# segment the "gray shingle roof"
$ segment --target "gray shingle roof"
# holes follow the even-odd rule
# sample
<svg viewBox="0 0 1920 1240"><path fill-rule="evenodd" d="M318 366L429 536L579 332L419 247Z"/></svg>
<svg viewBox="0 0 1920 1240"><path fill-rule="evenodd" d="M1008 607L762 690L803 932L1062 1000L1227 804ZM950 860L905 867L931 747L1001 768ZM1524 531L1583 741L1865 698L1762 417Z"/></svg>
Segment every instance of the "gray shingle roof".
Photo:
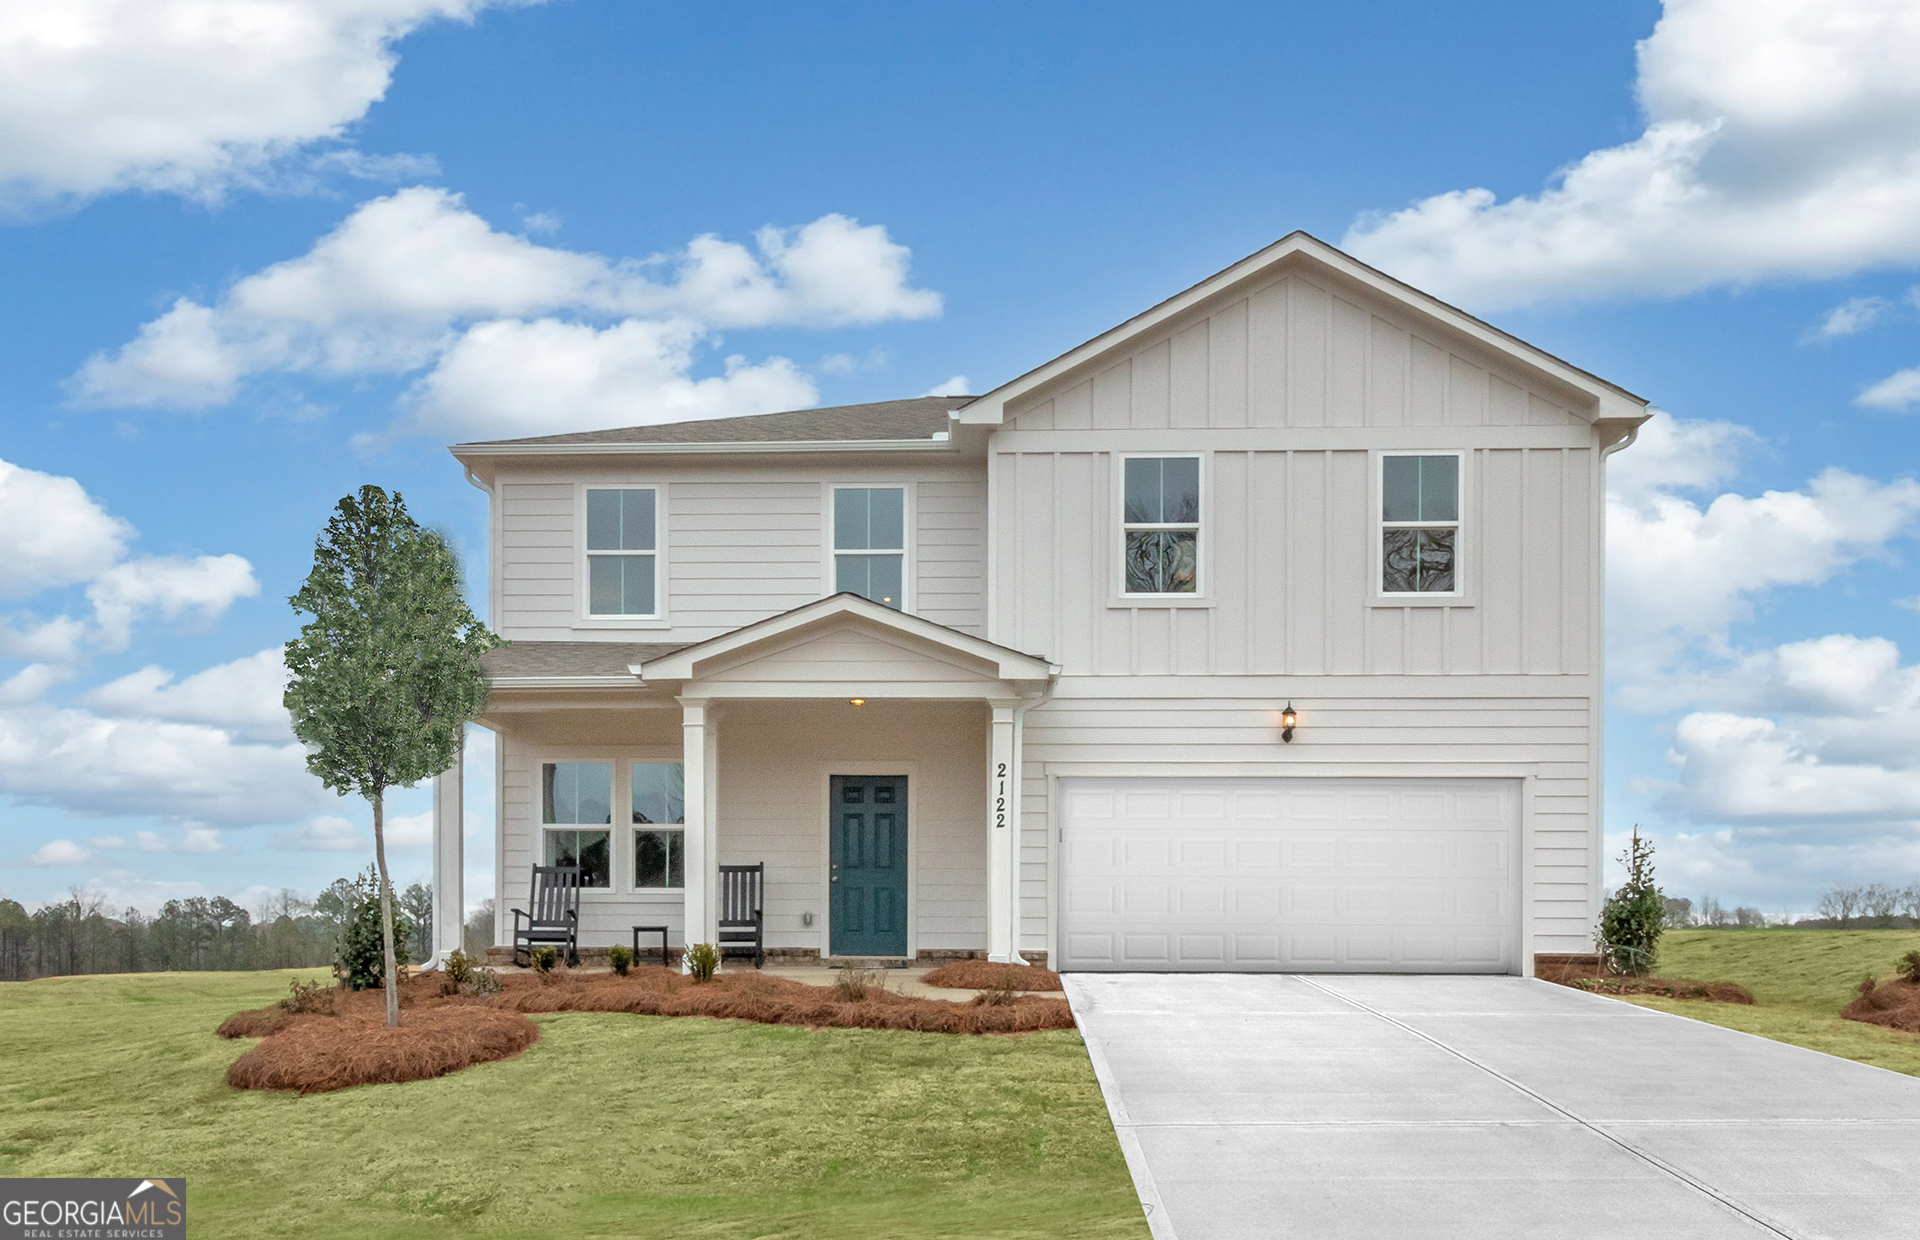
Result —
<svg viewBox="0 0 1920 1240"><path fill-rule="evenodd" d="M688 643L643 643L600 641L516 641L487 652L483 657L483 667L494 679L529 677L629 676L629 665L643 663L683 649Z"/></svg>
<svg viewBox="0 0 1920 1240"><path fill-rule="evenodd" d="M920 440L949 428L948 412L972 400L967 396L937 396L718 419L691 421L486 442L494 444L552 444L807 442L846 440Z"/></svg>

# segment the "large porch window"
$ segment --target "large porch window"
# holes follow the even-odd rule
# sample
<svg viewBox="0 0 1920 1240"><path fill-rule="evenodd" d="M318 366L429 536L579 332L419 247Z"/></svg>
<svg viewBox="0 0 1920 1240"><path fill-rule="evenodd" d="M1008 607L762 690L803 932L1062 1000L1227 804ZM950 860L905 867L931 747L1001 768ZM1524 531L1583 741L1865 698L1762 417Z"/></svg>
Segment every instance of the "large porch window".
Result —
<svg viewBox="0 0 1920 1240"><path fill-rule="evenodd" d="M631 769L631 811L634 828L634 889L683 889L685 884L684 829L673 829L661 825L685 823L683 765L676 763L635 763Z"/></svg>
<svg viewBox="0 0 1920 1240"><path fill-rule="evenodd" d="M611 886L611 840L612 764L603 762L563 762L542 764L542 865L580 866L582 887L606 889Z"/></svg>

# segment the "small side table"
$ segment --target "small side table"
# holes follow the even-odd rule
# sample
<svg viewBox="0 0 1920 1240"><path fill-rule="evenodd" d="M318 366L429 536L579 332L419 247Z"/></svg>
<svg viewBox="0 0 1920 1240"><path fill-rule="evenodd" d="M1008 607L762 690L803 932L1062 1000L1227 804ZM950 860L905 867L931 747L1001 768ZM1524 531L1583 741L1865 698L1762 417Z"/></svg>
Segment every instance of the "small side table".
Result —
<svg viewBox="0 0 1920 1240"><path fill-rule="evenodd" d="M636 960L640 952L639 939L642 934L658 934L660 938L660 960L662 968L669 968L668 927L663 925L637 925L632 927L633 937L633 950Z"/></svg>

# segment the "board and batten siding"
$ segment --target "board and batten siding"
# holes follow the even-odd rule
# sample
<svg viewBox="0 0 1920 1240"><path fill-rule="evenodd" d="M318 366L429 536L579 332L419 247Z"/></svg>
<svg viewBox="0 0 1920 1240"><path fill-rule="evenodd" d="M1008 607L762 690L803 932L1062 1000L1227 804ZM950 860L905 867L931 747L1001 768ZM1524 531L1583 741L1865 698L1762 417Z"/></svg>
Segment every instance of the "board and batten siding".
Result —
<svg viewBox="0 0 1920 1240"><path fill-rule="evenodd" d="M499 545L495 624L507 639L689 642L707 639L811 602L832 591L825 545L825 485L910 482L913 496L911 566L913 611L929 619L977 635L985 630L986 488L980 463L961 461L903 467L890 464L694 467L675 461L645 462L627 469L503 469L495 488ZM641 627L588 623L580 617L580 557L576 495L578 484L660 488L668 626Z"/></svg>
<svg viewBox="0 0 1920 1240"><path fill-rule="evenodd" d="M1045 949L1053 935L1057 825L1049 819L1049 776L1076 774L1528 775L1525 872L1534 951L1585 950L1598 891L1597 763L1601 468L1598 444L1576 394L1358 290L1290 274L1222 298L1012 403L988 447L993 559L988 638L1063 665L1053 698L1024 719L1021 945ZM1404 606L1374 597L1377 453L1462 450L1464 598L1453 604ZM1203 458L1201 594L1173 603L1120 597L1119 456L1195 452ZM1280 744L1277 708L1290 698L1303 712L1295 743Z"/></svg>

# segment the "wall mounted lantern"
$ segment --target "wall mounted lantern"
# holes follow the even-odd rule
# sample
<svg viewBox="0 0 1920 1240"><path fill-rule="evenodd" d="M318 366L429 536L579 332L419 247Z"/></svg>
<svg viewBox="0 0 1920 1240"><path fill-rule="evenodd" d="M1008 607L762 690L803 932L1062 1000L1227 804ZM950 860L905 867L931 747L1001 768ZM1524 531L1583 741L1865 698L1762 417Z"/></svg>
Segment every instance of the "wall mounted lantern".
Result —
<svg viewBox="0 0 1920 1240"><path fill-rule="evenodd" d="M1281 738L1283 742L1291 742L1298 719L1298 715L1290 699L1281 714L1282 729Z"/></svg>

